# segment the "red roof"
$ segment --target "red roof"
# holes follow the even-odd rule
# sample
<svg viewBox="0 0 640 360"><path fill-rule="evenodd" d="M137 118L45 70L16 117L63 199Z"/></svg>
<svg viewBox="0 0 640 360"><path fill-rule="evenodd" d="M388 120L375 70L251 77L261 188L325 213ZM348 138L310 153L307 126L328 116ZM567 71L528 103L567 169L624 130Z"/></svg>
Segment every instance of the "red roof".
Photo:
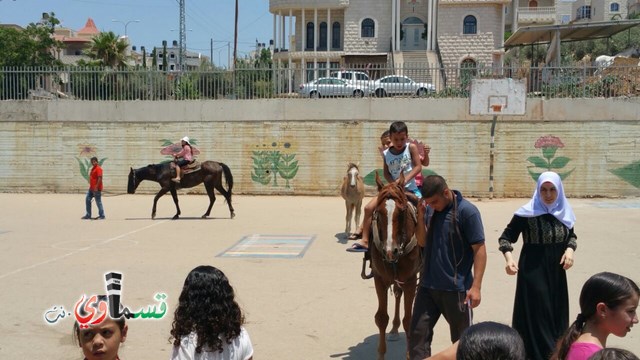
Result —
<svg viewBox="0 0 640 360"><path fill-rule="evenodd" d="M78 31L78 34L99 34L100 32L97 28L92 18L88 18L88 19L84 27Z"/></svg>

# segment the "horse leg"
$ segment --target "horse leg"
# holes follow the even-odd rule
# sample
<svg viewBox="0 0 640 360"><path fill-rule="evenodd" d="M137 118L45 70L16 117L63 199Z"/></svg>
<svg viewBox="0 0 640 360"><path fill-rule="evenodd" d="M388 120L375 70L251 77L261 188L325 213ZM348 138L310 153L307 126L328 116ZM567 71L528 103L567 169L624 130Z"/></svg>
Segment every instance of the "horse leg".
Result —
<svg viewBox="0 0 640 360"><path fill-rule="evenodd" d="M389 341L397 341L399 337L398 332L400 325L400 305L403 293L403 289L397 284L393 284L393 293L395 300L394 313L394 317L392 323L392 328L389 333Z"/></svg>
<svg viewBox="0 0 640 360"><path fill-rule="evenodd" d="M216 200L214 188L212 183L206 182L205 183L205 188L207 192L210 202L207 210L203 216L202 214L203 219L207 218L210 214L212 208Z"/></svg>
<svg viewBox="0 0 640 360"><path fill-rule="evenodd" d="M362 205L362 201L361 199L355 203L355 223L356 229L357 229L360 223L361 211Z"/></svg>
<svg viewBox="0 0 640 360"><path fill-rule="evenodd" d="M353 205L349 201L345 201L346 208L345 227L345 232L348 236L350 234L351 224L351 219L353 211Z"/></svg>
<svg viewBox="0 0 640 360"><path fill-rule="evenodd" d="M375 322L379 330L378 359L379 360L383 360L386 353L386 343L385 336L386 328L388 324L389 318L387 311L388 287L384 284L382 280L375 277L374 279L378 301L378 307L377 311L375 315Z"/></svg>
<svg viewBox="0 0 640 360"><path fill-rule="evenodd" d="M411 324L412 316L413 305L417 289L417 277L414 277L412 280L408 281L404 284L404 289L406 289L404 292L404 316L402 322L406 337L407 343L407 351L406 355L407 360L409 359L409 350L410 328Z"/></svg>
<svg viewBox="0 0 640 360"><path fill-rule="evenodd" d="M226 202L227 202L230 213L230 217L232 220L235 216L235 214L234 209L231 202L231 193L224 189L222 185L222 181L218 181L214 186L225 198Z"/></svg>
<svg viewBox="0 0 640 360"><path fill-rule="evenodd" d="M157 204L158 199L164 195L169 190L165 188L160 188L162 189L158 192L154 198L151 217L153 219L155 219L156 214Z"/></svg>
<svg viewBox="0 0 640 360"><path fill-rule="evenodd" d="M174 203L176 207L176 213L172 219L178 219L181 214L181 211L179 207L179 203L176 189L174 188L176 187L171 187L170 192L172 196Z"/></svg>

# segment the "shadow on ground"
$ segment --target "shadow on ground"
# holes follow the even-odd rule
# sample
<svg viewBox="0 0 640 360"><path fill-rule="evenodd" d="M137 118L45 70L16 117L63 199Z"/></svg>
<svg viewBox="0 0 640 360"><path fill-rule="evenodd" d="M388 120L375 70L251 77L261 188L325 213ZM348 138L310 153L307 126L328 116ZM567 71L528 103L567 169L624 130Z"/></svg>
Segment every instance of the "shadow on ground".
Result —
<svg viewBox="0 0 640 360"><path fill-rule="evenodd" d="M366 338L360 343L354 346L350 347L348 352L343 353L331 354L330 358L334 359L351 360L368 360L377 358L378 334L374 334ZM402 359L406 358L406 337L404 332L400 332L393 341L387 333L387 351L385 355L385 359Z"/></svg>

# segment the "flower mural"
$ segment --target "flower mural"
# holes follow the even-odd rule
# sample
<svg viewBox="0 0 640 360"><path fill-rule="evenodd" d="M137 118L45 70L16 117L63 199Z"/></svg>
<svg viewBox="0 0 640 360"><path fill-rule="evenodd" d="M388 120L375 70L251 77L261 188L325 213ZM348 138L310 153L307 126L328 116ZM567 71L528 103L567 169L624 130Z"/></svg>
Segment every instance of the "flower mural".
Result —
<svg viewBox="0 0 640 360"><path fill-rule="evenodd" d="M271 150L252 151L253 169L251 175L252 181L266 186L271 183L271 187L278 187L278 176L285 180L284 188L291 189L290 181L296 176L299 167L298 162L295 158L296 154L290 153L292 144L288 142L280 144L276 142L271 142ZM268 148L266 144L262 144L262 146L255 146L263 149Z"/></svg>
<svg viewBox="0 0 640 360"><path fill-rule="evenodd" d="M97 152L97 148L95 145L87 144L79 144L78 147L79 153L79 157L75 157L79 165L80 173L87 182L89 182L89 174L92 167L91 161L91 157L95 156ZM99 166L102 166L104 162L107 158L98 159Z"/></svg>
<svg viewBox="0 0 640 360"><path fill-rule="evenodd" d="M546 135L537 139L534 145L535 149L541 149L542 153L542 157L538 156L531 156L526 160L533 164L533 165L528 166L528 171L535 182L543 171L553 171L558 173L563 180L573 172L575 168L565 172L560 172L571 160L570 158L562 156L556 156L557 149L565 147L560 138L550 135ZM541 172L540 169L544 169Z"/></svg>

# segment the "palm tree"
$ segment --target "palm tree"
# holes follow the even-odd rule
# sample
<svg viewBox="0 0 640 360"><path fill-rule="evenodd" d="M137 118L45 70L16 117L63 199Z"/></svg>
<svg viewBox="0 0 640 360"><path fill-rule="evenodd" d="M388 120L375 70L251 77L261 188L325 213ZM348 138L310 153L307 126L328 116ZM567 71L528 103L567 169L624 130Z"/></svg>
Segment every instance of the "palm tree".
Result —
<svg viewBox="0 0 640 360"><path fill-rule="evenodd" d="M123 38L119 38L114 32L108 31L110 32L103 32L93 37L91 47L87 50L87 55L93 59L99 61L101 65L113 68L122 67L126 67L128 58L126 53L128 46L127 41Z"/></svg>

